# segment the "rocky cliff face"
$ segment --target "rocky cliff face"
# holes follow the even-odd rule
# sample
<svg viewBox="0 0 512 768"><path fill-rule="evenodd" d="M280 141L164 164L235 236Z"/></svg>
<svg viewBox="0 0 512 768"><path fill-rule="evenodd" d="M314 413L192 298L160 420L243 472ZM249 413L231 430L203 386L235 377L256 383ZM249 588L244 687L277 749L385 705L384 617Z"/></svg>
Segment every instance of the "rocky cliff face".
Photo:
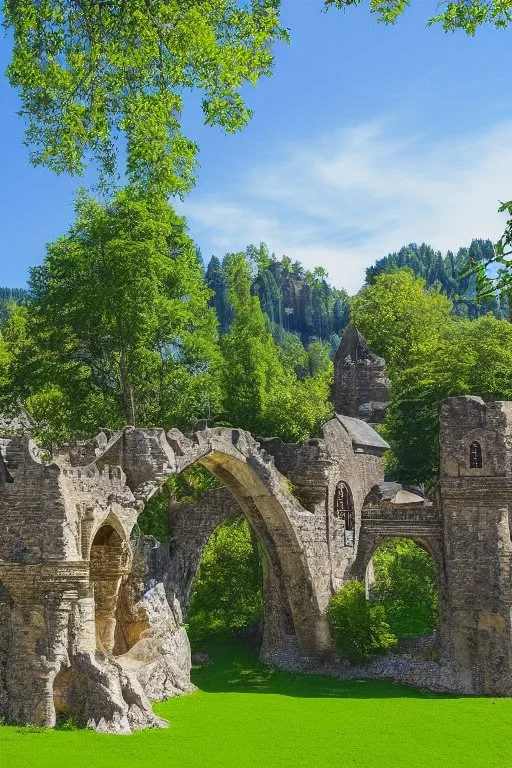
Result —
<svg viewBox="0 0 512 768"><path fill-rule="evenodd" d="M124 670L135 676L148 697L153 700L160 700L195 690L190 680L191 655L189 641L183 624L181 607L170 582L171 566L168 545L161 544L151 537L132 540L133 564L129 576L121 586L117 608L116 641L117 661Z"/></svg>

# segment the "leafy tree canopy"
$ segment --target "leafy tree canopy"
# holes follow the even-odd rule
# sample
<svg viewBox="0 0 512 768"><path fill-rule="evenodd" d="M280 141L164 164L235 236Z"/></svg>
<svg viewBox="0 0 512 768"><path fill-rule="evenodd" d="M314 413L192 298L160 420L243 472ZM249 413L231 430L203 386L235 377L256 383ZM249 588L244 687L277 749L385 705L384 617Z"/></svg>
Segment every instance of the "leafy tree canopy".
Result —
<svg viewBox="0 0 512 768"><path fill-rule="evenodd" d="M336 647L345 658L354 663L369 662L376 655L387 651L396 645L397 639L391 632L387 621L384 606L367 601L364 584L357 581L348 581L343 587L330 601L327 614L331 631Z"/></svg>
<svg viewBox="0 0 512 768"><path fill-rule="evenodd" d="M447 397L468 394L482 396L485 400L512 399L512 324L488 314L473 321L453 317L449 300L435 290L426 288L424 280L416 277L408 269L379 275L373 285L366 286L352 302L352 311L355 322L373 349L387 360L392 385L390 406L387 412L384 431L392 449L388 458L388 473L394 478L406 483L433 483L438 471L438 402Z"/></svg>
<svg viewBox="0 0 512 768"><path fill-rule="evenodd" d="M428 25L441 24L445 31L463 30L469 35L473 35L482 24L491 23L497 28L506 28L512 21L512 0L441 0L437 5L439 12L428 20ZM387 24L395 24L411 4L411 0L370 0L370 10L376 17L378 21ZM324 0L326 9L333 7L345 10L352 6L360 5L363 0Z"/></svg>
<svg viewBox="0 0 512 768"><path fill-rule="evenodd" d="M245 519L240 517L231 522L223 524L216 529L210 538L203 552L198 573L194 584L188 618L188 629L192 639L196 640L213 633L235 631L258 623L263 613L262 580L262 557L259 546Z"/></svg>
<svg viewBox="0 0 512 768"><path fill-rule="evenodd" d="M183 220L165 203L141 199L128 188L105 206L83 195L77 200L77 219L68 233L49 246L43 265L32 270L30 281L31 298L14 312L5 327L5 337L12 356L12 388L16 395L29 400L36 420L62 423L58 432L91 433L101 425L115 427L127 423L138 425L183 426L217 408L220 399L218 367L220 363L215 316L208 306L209 294L193 243L187 236Z"/></svg>
<svg viewBox="0 0 512 768"><path fill-rule="evenodd" d="M370 600L383 606L392 633L398 638L432 633L438 625L438 598L437 581L434 561L429 553L410 540L397 538L385 542L376 551L372 558L375 582L370 591Z"/></svg>
<svg viewBox="0 0 512 768"><path fill-rule="evenodd" d="M400 270L392 273L385 273L376 279L373 285L365 286L352 301L351 306L353 320L374 351L386 359L392 380L403 369L431 354L436 345L441 329L451 322L452 303L435 289L427 289L424 279L415 277L410 270Z"/></svg>
<svg viewBox="0 0 512 768"><path fill-rule="evenodd" d="M28 293L26 290L17 288L10 288L0 287L0 327L4 325L8 317L11 310L15 305L20 304L28 297Z"/></svg>
<svg viewBox="0 0 512 768"><path fill-rule="evenodd" d="M7 28L13 32L13 56L7 72L11 84L18 90L22 104L21 114L28 120L26 142L32 149L32 162L46 165L57 172L82 173L89 153L97 160L106 178L116 172L118 136L124 134L126 146L126 172L131 184L152 191L181 194L190 189L194 179L197 145L181 133L183 93L196 89L201 95L205 122L235 133L246 124L251 114L239 92L244 83L255 84L261 76L271 74L273 62L272 43L288 36L278 21L280 0L121 0L3 0L3 11Z"/></svg>
<svg viewBox="0 0 512 768"><path fill-rule="evenodd" d="M366 283L371 285L379 274L396 271L403 268L408 268L416 275L424 278L427 286L436 288L453 302L453 314L473 318L491 311L498 317L507 317L510 303L505 297L498 298L502 286L496 286L486 277L485 286L486 290L482 290L481 284L487 273L487 267L496 257L495 248L490 240L473 239L469 247L462 247L455 253L448 251L445 255L426 244L419 245L412 243L378 260L366 270Z"/></svg>
<svg viewBox="0 0 512 768"><path fill-rule="evenodd" d="M320 266L313 271L306 270L298 261L294 262L285 255L279 260L264 242L257 246L250 244L244 252L250 266L251 292L259 298L261 308L268 319L275 340L282 348L289 342L291 333L307 347L318 341L328 344L333 355L339 345L340 335L349 321L349 303L347 293L342 289L336 289L327 282L327 273ZM233 308L230 302L226 273L229 255L221 262L213 255L206 270L206 280L213 293L211 303L217 313L221 333L229 331L233 317Z"/></svg>

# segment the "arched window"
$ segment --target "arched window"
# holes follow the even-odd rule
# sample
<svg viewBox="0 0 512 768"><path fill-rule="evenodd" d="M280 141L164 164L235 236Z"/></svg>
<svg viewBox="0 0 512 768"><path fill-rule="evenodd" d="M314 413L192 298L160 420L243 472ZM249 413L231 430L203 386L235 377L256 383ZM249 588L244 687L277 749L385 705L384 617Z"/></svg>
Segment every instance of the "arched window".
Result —
<svg viewBox="0 0 512 768"><path fill-rule="evenodd" d="M339 519L343 520L344 526L345 546L354 546L354 541L355 519L354 508L351 491L346 483L340 482L337 486L335 494L334 507L334 516Z"/></svg>
<svg viewBox="0 0 512 768"><path fill-rule="evenodd" d="M474 440L470 447L470 468L482 468L483 464L482 459L482 451L480 443Z"/></svg>

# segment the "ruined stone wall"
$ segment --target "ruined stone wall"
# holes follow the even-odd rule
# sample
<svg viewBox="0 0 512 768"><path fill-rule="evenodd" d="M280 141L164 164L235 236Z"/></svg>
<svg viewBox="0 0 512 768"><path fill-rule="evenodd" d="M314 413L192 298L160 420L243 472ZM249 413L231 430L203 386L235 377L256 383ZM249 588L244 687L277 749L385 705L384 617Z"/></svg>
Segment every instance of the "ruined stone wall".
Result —
<svg viewBox="0 0 512 768"><path fill-rule="evenodd" d="M94 439L76 441L61 448L50 465L39 460L33 444L25 437L0 437L0 715L17 722L53 725L57 717L70 715L98 730L123 732L162 723L153 715L149 700L189 690L190 649L181 623L202 548L217 524L242 510L264 551L265 630L262 657L279 662L283 654L321 658L332 651L325 612L331 596L349 578L360 578L374 547L387 536L404 535L427 545L436 560L440 588L443 658L461 678L465 691L512 695L511 581L512 555L512 403L484 403L478 398L457 398L444 402L440 416L441 476L434 506L399 489L390 500L382 483L382 455L387 445L365 422L339 414L324 426L324 437L291 446L276 439L256 441L248 432L226 428L206 429L185 438L178 430L105 430ZM166 479L199 461L226 486L206 496L199 505L171 509L173 538L169 546L143 540L130 543L130 537L144 504ZM344 530L349 518L339 512L340 497L348 504L353 518L351 531ZM482 466L471 465L481 455Z"/></svg>
<svg viewBox="0 0 512 768"><path fill-rule="evenodd" d="M187 439L177 431L126 429L118 433L105 431L90 441L80 440L62 448L50 466L40 462L27 438L7 438L1 443L0 482L0 512L7 524L0 534L1 609L9 629L0 637L0 714L14 721L53 725L57 716L70 714L97 729L124 732L156 723L148 698L184 690L183 675L172 673L171 667L181 667L188 676L190 649L182 641L180 598L186 602L191 579L176 559L169 560L166 579L156 590L146 578L136 577L128 538L145 501L170 476L199 460L223 481L255 531L265 550L267 625L265 652L271 656L280 644L295 646L298 653L315 654L330 647L324 609L330 596L324 519L303 508L274 464L273 458L249 435L239 430L207 430ZM205 538L215 520L200 523L193 535ZM169 576L174 568L175 593ZM167 613L169 618L162 622L156 618Z"/></svg>
<svg viewBox="0 0 512 768"><path fill-rule="evenodd" d="M439 487L439 502L442 509L445 547L446 591L450 617L445 638L444 654L458 665L473 690L489 694L512 695L512 541L511 528L512 506L512 403L484 403L479 397L451 398L440 406L441 475ZM475 441L480 444L482 456L482 467L471 467L471 446Z"/></svg>

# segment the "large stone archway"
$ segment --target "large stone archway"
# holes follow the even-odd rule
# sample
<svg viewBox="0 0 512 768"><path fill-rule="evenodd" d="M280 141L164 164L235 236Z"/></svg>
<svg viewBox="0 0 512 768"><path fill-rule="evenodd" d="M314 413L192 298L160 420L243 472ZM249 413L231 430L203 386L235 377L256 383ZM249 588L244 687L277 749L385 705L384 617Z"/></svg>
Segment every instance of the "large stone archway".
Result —
<svg viewBox="0 0 512 768"><path fill-rule="evenodd" d="M289 624L300 653L305 656L322 654L331 647L325 616L325 608L331 594L328 574L325 564L327 553L323 523L318 521L313 513L303 507L292 493L290 481L277 470L273 457L246 431L222 428L197 432L191 440L174 429L166 434L161 430L139 430L128 428L97 457L94 463L101 475L115 461L122 471L135 502L130 510L116 511L128 538L144 503L169 477L180 472L195 463L201 463L219 480L235 500L261 542L265 552L268 569L268 588L273 590L274 624L279 623L290 640ZM266 646L268 654L279 651L279 632L274 631Z"/></svg>

